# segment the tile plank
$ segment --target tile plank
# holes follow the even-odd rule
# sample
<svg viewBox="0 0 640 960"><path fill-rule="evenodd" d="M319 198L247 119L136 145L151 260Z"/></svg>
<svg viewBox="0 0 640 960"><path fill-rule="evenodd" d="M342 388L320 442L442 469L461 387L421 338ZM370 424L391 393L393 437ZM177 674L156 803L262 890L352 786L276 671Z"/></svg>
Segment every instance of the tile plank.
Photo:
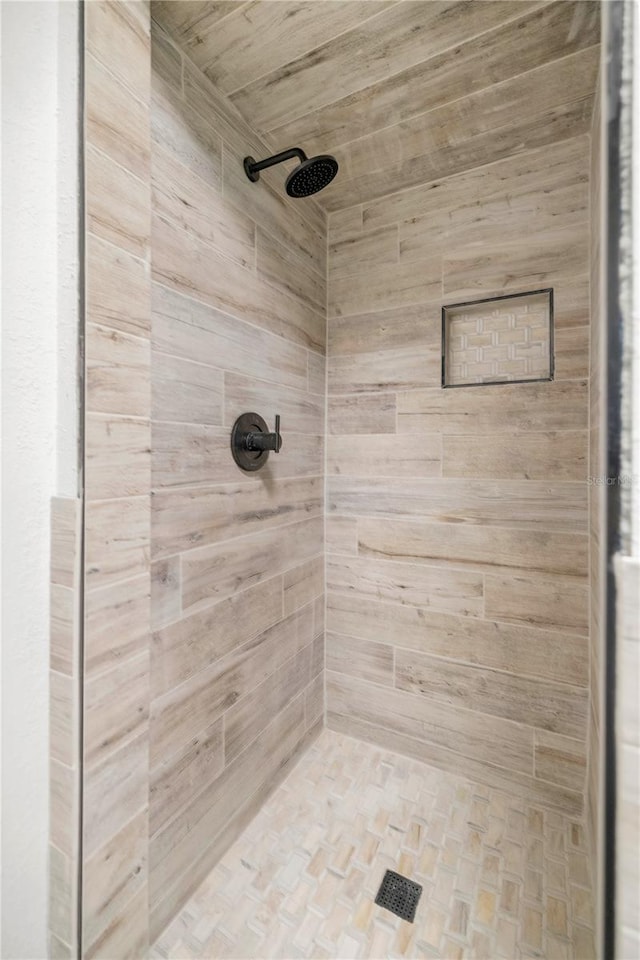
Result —
<svg viewBox="0 0 640 960"><path fill-rule="evenodd" d="M156 559L247 534L256 533L310 516L320 516L322 509L323 486L321 477L287 479L271 481L263 479L252 481L246 480L210 487L162 491L152 497L152 555Z"/></svg>
<svg viewBox="0 0 640 960"><path fill-rule="evenodd" d="M148 739L145 731L98 764L85 770L84 783L85 800L84 807L84 857L89 858L124 826L137 813L146 806L148 787Z"/></svg>
<svg viewBox="0 0 640 960"><path fill-rule="evenodd" d="M149 578L146 573L137 577L87 592L85 602L85 659L86 679L140 654L146 649L149 641L149 611L150 595Z"/></svg>
<svg viewBox="0 0 640 960"><path fill-rule="evenodd" d="M357 679L330 672L328 676L327 691L328 711L347 717L351 716L369 723L380 723L379 703L382 695L388 712L388 726L390 730L455 751L472 759L494 763L499 760L499 766L528 773L532 770L533 742L533 730L475 710L471 713L438 701L435 697L432 702L425 703L423 698L405 695L397 690L381 689L368 683L365 679Z"/></svg>
<svg viewBox="0 0 640 960"><path fill-rule="evenodd" d="M135 336L150 337L150 303L147 267L144 261L93 234L87 233L87 253L86 304L88 320Z"/></svg>
<svg viewBox="0 0 640 960"><path fill-rule="evenodd" d="M582 579L567 581L557 577L553 579L530 576L498 576L491 574L486 577L486 613L488 617L509 622L521 622L547 628L585 635L588 633L588 581Z"/></svg>
<svg viewBox="0 0 640 960"><path fill-rule="evenodd" d="M304 736L305 728L303 698L297 698L266 728L245 754L224 770L222 775L195 797L189 808L186 832L183 820L174 820L152 837L150 844L150 890L153 927L157 922L157 913L163 900L190 893L193 873L201 858L206 862L200 873L201 881L247 822L237 823L238 797L248 798L245 803L255 815L256 804L251 805L251 799L260 789L262 800L267 793L270 785L293 761L297 746Z"/></svg>
<svg viewBox="0 0 640 960"><path fill-rule="evenodd" d="M350 92L364 88L441 52L458 42L461 30L470 36L488 29L523 7L488 1L479 8L457 8L450 3L437 1L426 4L411 4L404 8L395 4L375 17L346 32L318 50L307 47L307 52L296 60L246 85L232 96L232 101L258 130L271 130L290 119L307 113L310 102L315 110L342 97L346 89ZM271 93L274 88L279 92L275 99Z"/></svg>
<svg viewBox="0 0 640 960"><path fill-rule="evenodd" d="M329 556L327 560L327 589L336 594L345 593L364 599L368 598L437 609L465 616L482 616L484 610L483 579L481 574L454 569L364 558L345 558Z"/></svg>
<svg viewBox="0 0 640 960"><path fill-rule="evenodd" d="M391 182L396 190L409 190L419 184L430 183L482 166L491 164L509 157L552 145L558 141L584 136L589 130L594 100L591 85L595 75L584 84L588 92L583 98L558 105L540 113L531 113L525 96L514 119L502 127L464 138L464 121L459 139L446 140L444 145L430 149L423 153L424 146L407 147L407 152L416 155L397 158L394 163L368 173L361 173L336 181L328 187L324 206L330 211L345 205L370 202L387 194ZM394 154L398 148L400 137L394 142L391 138L383 148ZM346 169L350 169L351 160L341 157L341 148L336 151L338 159ZM443 117L434 124L450 130L450 117ZM462 113L472 112L475 106L467 102ZM363 154L359 164L365 163ZM441 109L447 112L449 105ZM423 118L416 118L420 124Z"/></svg>
<svg viewBox="0 0 640 960"><path fill-rule="evenodd" d="M587 692L570 685L522 677L434 658L425 654L398 649L396 653L396 688L421 695L431 700L521 722L570 737L585 739L588 702Z"/></svg>
<svg viewBox="0 0 640 960"><path fill-rule="evenodd" d="M150 349L148 340L134 337L114 329L87 323L86 328L85 350L86 354L86 408L89 412L124 415L149 418L150 414Z"/></svg>
<svg viewBox="0 0 640 960"><path fill-rule="evenodd" d="M150 771L149 794L149 834L155 833L179 812L191 799L194 793L199 792L209 782L219 776L224 766L224 756L223 739L224 721L220 718L204 730L198 733L181 748L165 757Z"/></svg>
<svg viewBox="0 0 640 960"><path fill-rule="evenodd" d="M283 579L283 586L284 614L288 615L323 594L324 588L324 569L325 563L324 554L285 572Z"/></svg>
<svg viewBox="0 0 640 960"><path fill-rule="evenodd" d="M328 288L328 317L341 317L433 301L441 296L442 283L440 261L430 258L415 262L390 263L364 269L354 276L340 277L330 276Z"/></svg>
<svg viewBox="0 0 640 960"><path fill-rule="evenodd" d="M356 434L392 434L396 432L396 394L388 392L378 392L378 393L334 395L328 397L328 432L335 435Z"/></svg>
<svg viewBox="0 0 640 960"><path fill-rule="evenodd" d="M149 714L149 655L147 649L133 657L116 663L114 667L88 679L84 691L84 761L90 766L101 761L142 734L146 734Z"/></svg>
<svg viewBox="0 0 640 960"><path fill-rule="evenodd" d="M329 729L401 754L458 776L462 773L475 783L485 784L539 805L550 808L564 815L582 816L583 799L581 794L566 789L505 768L464 757L460 753L356 719L331 712L328 718Z"/></svg>
<svg viewBox="0 0 640 960"><path fill-rule="evenodd" d="M430 564L435 561L450 566L466 566L489 573L501 567L578 577L586 575L588 544L586 535L581 534L527 531L492 526L489 538L484 527L472 524L432 523L421 519L413 522L383 519L366 519L358 520L358 546L360 555L380 558Z"/></svg>
<svg viewBox="0 0 640 960"><path fill-rule="evenodd" d="M276 715L305 690L312 678L311 663L312 646L308 645L285 663L280 671L274 672L252 693L243 697L229 709L225 715L225 733L224 738L225 760L227 764L242 753L257 737L271 717Z"/></svg>
<svg viewBox="0 0 640 960"><path fill-rule="evenodd" d="M402 391L426 386L437 381L441 367L441 349L439 340L437 344L432 343L353 355L337 355L328 359L328 389L330 393L345 394L381 390Z"/></svg>
<svg viewBox="0 0 640 960"><path fill-rule="evenodd" d="M117 163L142 180L148 179L150 159L148 108L139 100L100 61L88 52L84 62L85 99L86 109L86 140Z"/></svg>
<svg viewBox="0 0 640 960"><path fill-rule="evenodd" d="M236 593L239 583L254 584L280 573L312 558L321 552L323 540L323 519L319 517L309 519L242 537L222 544L193 550L183 556L182 563L183 607L186 610L204 602L210 602Z"/></svg>
<svg viewBox="0 0 640 960"><path fill-rule="evenodd" d="M352 477L418 477L422 478L437 477L441 476L441 459L442 455L441 438L436 435L416 435L368 434L364 436L331 436L327 438L327 475L344 475Z"/></svg>
<svg viewBox="0 0 640 960"><path fill-rule="evenodd" d="M152 697L157 698L207 669L210 665L279 621L283 616L282 577L275 577L240 592L198 613L184 616L174 622L155 631L152 636L151 675Z"/></svg>
<svg viewBox="0 0 640 960"><path fill-rule="evenodd" d="M137 257L146 258L149 253L150 231L148 193L142 181L88 143L85 155L86 198L87 208L87 229L96 236Z"/></svg>
<svg viewBox="0 0 640 960"><path fill-rule="evenodd" d="M375 601L331 592L328 596L328 629L339 634L352 636L368 642L377 642L382 638L391 645L429 654L433 657L445 657L497 670L587 686L589 669L586 639L565 631L557 632L520 623L497 622L487 619L459 616L433 609Z"/></svg>
<svg viewBox="0 0 640 960"><path fill-rule="evenodd" d="M586 743L582 740L576 740L544 730L535 730L535 775L540 778L580 792L584 790L587 763L586 750Z"/></svg>
<svg viewBox="0 0 640 960"><path fill-rule="evenodd" d="M525 383L504 385L492 384L483 389L459 389L443 390L438 387L397 393L398 432L449 433L458 437L494 434L507 435L552 432L559 430L586 430L588 415L587 404L588 384L584 378L568 383L564 382Z"/></svg>
<svg viewBox="0 0 640 960"><path fill-rule="evenodd" d="M150 487L151 452L150 447L150 425L148 420L127 417L88 413L86 417L86 496L88 501L141 496L147 495Z"/></svg>
<svg viewBox="0 0 640 960"><path fill-rule="evenodd" d="M152 416L155 421L167 421L216 425L221 425L223 421L223 375L221 371L204 363L197 363L153 350L152 357L153 370L152 383Z"/></svg>
<svg viewBox="0 0 640 960"><path fill-rule="evenodd" d="M140 811L119 832L112 837L85 862L83 895L85 924L83 934L89 944L98 942L114 944L109 938L137 903L139 895L147 893L148 865L148 819L145 811ZM101 955L96 946L97 956Z"/></svg>
<svg viewBox="0 0 640 960"><path fill-rule="evenodd" d="M307 353L303 348L232 317L202 303L179 294L158 284L152 284L153 308L153 324L152 347L156 350L196 362L203 362L239 374L260 379L271 380L283 385L306 389L307 377Z"/></svg>
<svg viewBox="0 0 640 960"><path fill-rule="evenodd" d="M286 387L231 373L225 373L224 380L225 417L224 421L227 427L232 427L237 417L248 410L258 412L266 418L271 430L276 412L281 415L281 431L283 435L283 448L288 433L299 433L320 436L324 431L324 405L322 396L292 390Z"/></svg>
<svg viewBox="0 0 640 960"><path fill-rule="evenodd" d="M599 42L598 11L595 4L562 2L543 5L505 5L507 23L495 25L474 37L464 21L451 49L394 73L353 93L343 94L330 103L283 124L272 133L287 142L300 142L312 154L329 144L336 146L369 134L373 130L396 124L462 97ZM407 89L411 89L411 97L407 97Z"/></svg>
<svg viewBox="0 0 640 960"><path fill-rule="evenodd" d="M328 323L328 341L330 354L334 357L346 354L356 355L394 349L429 347L440 350L441 340L441 302L433 304L420 304L352 316L331 318Z"/></svg>
<svg viewBox="0 0 640 960"><path fill-rule="evenodd" d="M326 639L327 646L326 669L335 673L357 678L361 680L392 687L394 682L394 666L393 647L385 644L329 632ZM329 697L329 708L341 712L335 703L331 703L331 697ZM374 690L374 703L378 696ZM355 704L351 701L353 709Z"/></svg>
<svg viewBox="0 0 640 960"><path fill-rule="evenodd" d="M475 477L482 478L566 481L585 481L587 476L588 437L587 431L573 431L563 430L552 433L537 433L519 434L517 438L507 435L444 436L442 440L442 472L444 477Z"/></svg>
<svg viewBox="0 0 640 960"><path fill-rule="evenodd" d="M254 222L222 197L221 184L202 179L200 175L157 145L154 145L153 156L152 200L154 211L180 225L199 238L242 266L252 268L255 262L256 248L255 236L256 230Z"/></svg>

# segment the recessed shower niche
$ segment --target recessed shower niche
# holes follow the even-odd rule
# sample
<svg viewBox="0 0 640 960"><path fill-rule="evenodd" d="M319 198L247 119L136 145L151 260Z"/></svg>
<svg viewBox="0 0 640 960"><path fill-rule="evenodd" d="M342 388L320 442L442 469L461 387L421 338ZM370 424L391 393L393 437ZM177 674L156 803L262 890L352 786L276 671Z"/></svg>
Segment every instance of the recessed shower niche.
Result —
<svg viewBox="0 0 640 960"><path fill-rule="evenodd" d="M442 386L453 387L497 383L521 382L553 379L553 289L534 291L444 306L442 310Z"/></svg>

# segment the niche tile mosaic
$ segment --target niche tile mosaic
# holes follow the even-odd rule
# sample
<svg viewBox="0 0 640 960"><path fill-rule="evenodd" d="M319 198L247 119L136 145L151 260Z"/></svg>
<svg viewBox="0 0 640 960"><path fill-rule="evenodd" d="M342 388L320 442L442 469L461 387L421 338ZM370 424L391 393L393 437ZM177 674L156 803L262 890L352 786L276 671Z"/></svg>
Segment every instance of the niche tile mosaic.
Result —
<svg viewBox="0 0 640 960"><path fill-rule="evenodd" d="M536 291L446 306L442 310L443 346L442 383L443 387L553 379L553 289Z"/></svg>

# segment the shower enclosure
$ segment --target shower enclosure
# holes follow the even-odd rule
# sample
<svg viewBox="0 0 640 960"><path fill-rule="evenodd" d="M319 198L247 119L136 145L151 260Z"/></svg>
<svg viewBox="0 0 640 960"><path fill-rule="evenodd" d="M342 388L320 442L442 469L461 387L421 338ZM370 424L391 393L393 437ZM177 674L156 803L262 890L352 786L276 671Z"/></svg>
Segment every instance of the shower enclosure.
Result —
<svg viewBox="0 0 640 960"><path fill-rule="evenodd" d="M602 489L586 482L603 472L600 271L600 26L597 2L208 4L98 1L84 5L86 326L84 503L58 505L59 555L74 599L65 621L72 682L60 697L68 717L65 761L53 763L55 878L50 939L57 955L139 957L150 950L259 814L286 833L286 815L264 805L317 758L317 803L333 762L344 777L382 761L400 793L408 776L431 783L436 821L446 805L473 819L481 802L506 796L505 830L526 819L534 840L505 837L524 854L520 867L495 835L496 880L481 905L461 892L451 944L466 950L461 916L498 928L511 885L522 882L523 914L513 921L518 950L595 950L591 890L598 892L601 802ZM456 344L478 385L443 390L442 308L552 290L552 344L528 303L463 316ZM546 349L556 361L552 379L519 383L529 358ZM373 956L374 914L368 913L358 956ZM415 866L423 889L415 924L435 888ZM446 877L453 848L444 836L441 853ZM432 823L417 805L418 834Z"/></svg>

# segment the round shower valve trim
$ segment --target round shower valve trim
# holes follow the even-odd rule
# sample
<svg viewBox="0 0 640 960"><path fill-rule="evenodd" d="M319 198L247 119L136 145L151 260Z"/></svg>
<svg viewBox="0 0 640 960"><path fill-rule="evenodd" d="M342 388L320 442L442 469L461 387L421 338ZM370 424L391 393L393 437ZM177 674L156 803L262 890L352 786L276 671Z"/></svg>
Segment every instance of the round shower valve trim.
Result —
<svg viewBox="0 0 640 960"><path fill-rule="evenodd" d="M252 472L260 469L267 462L270 450L278 454L282 446L282 438L280 432L280 415L275 415L275 430L270 432L265 420L258 413L249 412L238 417L232 429L231 438L231 450L235 461L241 469Z"/></svg>

